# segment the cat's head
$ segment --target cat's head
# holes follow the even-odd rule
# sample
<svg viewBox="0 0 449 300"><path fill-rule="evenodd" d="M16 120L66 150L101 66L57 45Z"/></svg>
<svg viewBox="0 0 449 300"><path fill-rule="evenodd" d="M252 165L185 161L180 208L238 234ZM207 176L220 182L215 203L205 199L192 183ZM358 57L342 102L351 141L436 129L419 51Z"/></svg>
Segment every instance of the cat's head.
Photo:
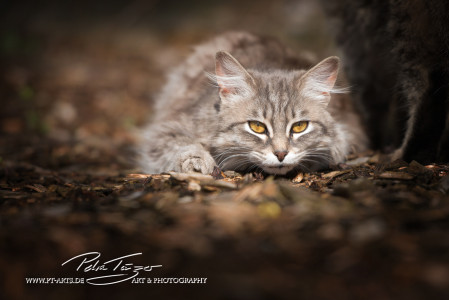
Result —
<svg viewBox="0 0 449 300"><path fill-rule="evenodd" d="M262 170L271 174L284 174L296 170L310 171L324 167L341 160L346 153L342 144L340 130L327 109L338 73L339 61L338 57L330 57L324 60L308 71L300 70L289 71L275 70L258 71L244 68L236 59L226 52L217 52L216 57L216 81L219 87L220 101L218 111L219 130L213 143L212 152L217 163L222 169L243 170Z"/></svg>

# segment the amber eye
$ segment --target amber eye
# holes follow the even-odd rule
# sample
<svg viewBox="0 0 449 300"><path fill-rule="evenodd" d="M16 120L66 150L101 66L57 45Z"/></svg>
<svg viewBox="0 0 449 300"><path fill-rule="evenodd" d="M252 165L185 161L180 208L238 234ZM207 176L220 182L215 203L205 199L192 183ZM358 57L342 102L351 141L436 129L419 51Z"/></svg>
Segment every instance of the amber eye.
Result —
<svg viewBox="0 0 449 300"><path fill-rule="evenodd" d="M293 133L300 133L306 130L308 126L309 121L301 121L296 123L295 122L292 126L291 131Z"/></svg>
<svg viewBox="0 0 449 300"><path fill-rule="evenodd" d="M250 121L248 122L251 129L255 132L261 134L266 132L266 127L263 123L256 121Z"/></svg>

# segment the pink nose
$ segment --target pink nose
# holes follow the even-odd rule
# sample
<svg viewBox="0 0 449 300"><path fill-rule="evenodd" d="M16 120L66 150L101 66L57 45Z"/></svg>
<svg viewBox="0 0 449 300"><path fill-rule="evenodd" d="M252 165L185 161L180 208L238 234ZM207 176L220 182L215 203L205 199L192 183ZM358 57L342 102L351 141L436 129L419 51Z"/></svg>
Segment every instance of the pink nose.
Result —
<svg viewBox="0 0 449 300"><path fill-rule="evenodd" d="M280 162L282 162L287 154L288 154L288 151L275 151L274 153L277 157Z"/></svg>

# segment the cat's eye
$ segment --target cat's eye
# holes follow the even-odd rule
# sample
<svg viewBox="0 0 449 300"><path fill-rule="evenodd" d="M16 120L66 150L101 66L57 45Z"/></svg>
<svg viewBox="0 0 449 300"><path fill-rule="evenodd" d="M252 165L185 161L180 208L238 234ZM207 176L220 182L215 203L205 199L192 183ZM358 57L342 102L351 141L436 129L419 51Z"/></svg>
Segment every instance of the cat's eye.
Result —
<svg viewBox="0 0 449 300"><path fill-rule="evenodd" d="M261 134L266 132L266 127L263 123L256 121L249 121L248 123L251 129L252 130L257 133Z"/></svg>
<svg viewBox="0 0 449 300"><path fill-rule="evenodd" d="M307 121L301 121L293 124L291 130L292 133L300 133L306 130L308 126L309 122Z"/></svg>

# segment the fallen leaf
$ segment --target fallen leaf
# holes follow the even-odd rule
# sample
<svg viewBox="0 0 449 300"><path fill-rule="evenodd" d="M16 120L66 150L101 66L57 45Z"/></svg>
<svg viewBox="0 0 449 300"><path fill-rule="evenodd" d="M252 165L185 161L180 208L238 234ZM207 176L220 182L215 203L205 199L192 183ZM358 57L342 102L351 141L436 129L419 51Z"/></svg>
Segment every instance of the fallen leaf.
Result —
<svg viewBox="0 0 449 300"><path fill-rule="evenodd" d="M301 183L304 178L304 174L302 173L298 173L292 181L294 183Z"/></svg>
<svg viewBox="0 0 449 300"><path fill-rule="evenodd" d="M380 178L385 179L390 179L407 180L413 180L414 178L414 176L410 174L401 172L384 172L377 176Z"/></svg>
<svg viewBox="0 0 449 300"><path fill-rule="evenodd" d="M334 171L321 175L322 178L331 179L342 175L350 172L352 170L350 169L346 170L338 171Z"/></svg>
<svg viewBox="0 0 449 300"><path fill-rule="evenodd" d="M272 201L268 202L264 202L258 205L257 207L258 213L261 217L270 218L276 218L280 215L282 210L280 206L275 202Z"/></svg>

